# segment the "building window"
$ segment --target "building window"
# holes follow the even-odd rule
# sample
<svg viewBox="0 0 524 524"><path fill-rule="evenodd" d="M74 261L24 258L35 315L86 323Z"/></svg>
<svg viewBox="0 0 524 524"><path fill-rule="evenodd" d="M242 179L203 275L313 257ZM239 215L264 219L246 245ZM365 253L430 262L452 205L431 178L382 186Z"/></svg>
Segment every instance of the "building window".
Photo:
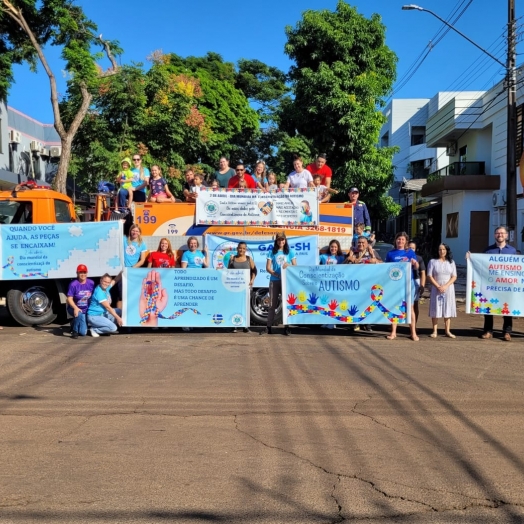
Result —
<svg viewBox="0 0 524 524"><path fill-rule="evenodd" d="M459 212L451 213L446 215L446 238L457 238L458 236Z"/></svg>
<svg viewBox="0 0 524 524"><path fill-rule="evenodd" d="M425 134L426 128L423 126L413 126L411 129L411 146L425 144L426 140L425 139Z"/></svg>
<svg viewBox="0 0 524 524"><path fill-rule="evenodd" d="M381 138L381 147L388 147L389 145L389 132L386 132Z"/></svg>

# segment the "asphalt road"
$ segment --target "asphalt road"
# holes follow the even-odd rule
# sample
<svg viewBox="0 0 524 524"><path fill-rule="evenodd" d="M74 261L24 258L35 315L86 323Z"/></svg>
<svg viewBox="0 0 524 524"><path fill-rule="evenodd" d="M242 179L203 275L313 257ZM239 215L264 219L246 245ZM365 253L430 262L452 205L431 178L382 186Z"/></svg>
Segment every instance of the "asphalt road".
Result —
<svg viewBox="0 0 524 524"><path fill-rule="evenodd" d="M401 327L396 341L385 340L385 328L351 334L346 330L295 329L292 337L283 337L281 328L272 336L239 333L159 331L74 340L59 326L35 329L9 326L6 317L0 314L5 329L0 334L0 523L157 523L164 522L213 523L470 523L524 523L524 321L515 321L516 335L512 342L478 340L482 319L461 313L452 327L458 339L428 338L430 324L424 304L420 324L420 343L409 341L407 329Z"/></svg>

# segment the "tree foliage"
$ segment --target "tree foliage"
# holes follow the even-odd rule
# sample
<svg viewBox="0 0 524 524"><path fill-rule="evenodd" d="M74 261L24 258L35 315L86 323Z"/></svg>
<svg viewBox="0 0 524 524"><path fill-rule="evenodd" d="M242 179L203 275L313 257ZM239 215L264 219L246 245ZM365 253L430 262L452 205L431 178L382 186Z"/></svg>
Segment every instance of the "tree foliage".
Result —
<svg viewBox="0 0 524 524"><path fill-rule="evenodd" d="M392 148L377 148L380 129L385 120L380 111L383 99L390 91L395 78L396 55L385 45L385 28L379 15L375 14L368 19L358 13L357 9L339 0L336 10L306 11L296 27L286 27L287 39L285 52L294 62L289 73L294 95L293 102L282 108L283 114L281 120L284 129L292 135L294 130L310 141L314 153L327 152L329 163L335 171L333 182L337 188L346 189L351 185L357 185L366 201L374 211L374 217L385 216L398 212L396 204L390 199L384 196L393 181Z"/></svg>
<svg viewBox="0 0 524 524"><path fill-rule="evenodd" d="M234 64L226 62L214 52L202 57L182 57L155 51L149 58L152 63L147 72L140 63L122 67L119 74L105 78L93 98L92 109L87 116L74 147L75 159L72 167L79 184L87 189L92 187L101 179L112 179L118 170L120 160L138 148L146 157L144 162L159 164L175 192L180 192L182 187L181 171L186 164L216 166L221 155L228 155L236 160L260 132L257 114L242 91L235 86L236 72ZM75 98L72 92L63 105L67 107Z"/></svg>
<svg viewBox="0 0 524 524"><path fill-rule="evenodd" d="M34 71L39 60L49 78L55 129L60 137L62 145L62 153L55 181L56 190L66 193L66 178L70 161L72 142L90 106L92 94L101 76L101 71L96 62L103 55L91 52L94 44L101 45L115 65L113 54L120 51L117 42L109 43L96 36L97 28L94 22L86 17L81 7L75 4L74 0L0 0L0 97L5 99L13 79L12 65L27 62ZM56 80L44 53L44 48L47 44L61 47L66 70L68 74L68 87L75 95L76 107L69 107L69 117L67 127L64 123L60 110Z"/></svg>

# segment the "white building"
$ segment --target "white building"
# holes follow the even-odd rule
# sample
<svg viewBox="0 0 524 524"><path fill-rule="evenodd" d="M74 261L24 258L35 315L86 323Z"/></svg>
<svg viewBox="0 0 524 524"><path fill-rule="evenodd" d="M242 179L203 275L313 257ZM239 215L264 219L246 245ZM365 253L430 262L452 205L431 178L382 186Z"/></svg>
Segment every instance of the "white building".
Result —
<svg viewBox="0 0 524 524"><path fill-rule="evenodd" d="M404 209L395 226L396 231L406 229L413 236L427 242L433 250L441 241L449 245L457 262L461 265L467 251L478 252L493 242L493 227L506 224L505 206L507 113L507 95L501 83L488 91L462 92L439 92L432 99L394 100L383 110L388 119L381 132L381 145L397 146L401 149L394 157L396 188L391 194L398 195L399 188L404 189L398 198ZM522 184L518 183L518 202L517 247L522 250L521 230L524 224L524 203L522 199ZM522 144L517 144L518 159L522 151ZM423 132L423 143L416 144Z"/></svg>
<svg viewBox="0 0 524 524"><path fill-rule="evenodd" d="M56 173L58 163L61 153L61 145L59 137L52 124L43 124L22 113L0 101L0 189L10 189L19 183L31 178L35 179L39 184L51 183Z"/></svg>

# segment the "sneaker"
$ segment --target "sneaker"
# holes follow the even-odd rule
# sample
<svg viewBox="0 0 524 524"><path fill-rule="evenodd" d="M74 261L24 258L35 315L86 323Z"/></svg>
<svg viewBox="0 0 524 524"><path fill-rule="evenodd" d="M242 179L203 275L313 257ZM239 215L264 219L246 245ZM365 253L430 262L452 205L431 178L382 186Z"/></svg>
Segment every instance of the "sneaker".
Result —
<svg viewBox="0 0 524 524"><path fill-rule="evenodd" d="M260 336L265 335L272 334L272 330L271 327L265 327L264 330L259 333Z"/></svg>
<svg viewBox="0 0 524 524"><path fill-rule="evenodd" d="M285 329L284 333L286 336L290 336L291 334L291 330L289 326L286 326Z"/></svg>
<svg viewBox="0 0 524 524"><path fill-rule="evenodd" d="M355 326L354 329L354 331L360 331L360 326Z"/></svg>
<svg viewBox="0 0 524 524"><path fill-rule="evenodd" d="M90 333L91 337L92 337L96 338L100 336L92 327L89 331L90 331Z"/></svg>
<svg viewBox="0 0 524 524"><path fill-rule="evenodd" d="M238 331L238 329L237 328L233 328L232 331L232 333L237 333Z"/></svg>
<svg viewBox="0 0 524 524"><path fill-rule="evenodd" d="M78 339L79 337L79 333L75 331L72 331L71 334L71 338L74 339Z"/></svg>

